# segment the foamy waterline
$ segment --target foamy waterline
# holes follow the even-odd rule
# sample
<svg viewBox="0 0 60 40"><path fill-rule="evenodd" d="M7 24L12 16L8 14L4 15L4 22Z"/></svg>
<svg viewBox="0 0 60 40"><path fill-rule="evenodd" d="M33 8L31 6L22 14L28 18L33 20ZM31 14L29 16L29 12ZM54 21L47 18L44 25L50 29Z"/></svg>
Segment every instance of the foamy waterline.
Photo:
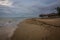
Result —
<svg viewBox="0 0 60 40"><path fill-rule="evenodd" d="M5 18L7 19L3 18L1 19L0 20L0 40L5 40L6 38L10 38L13 34L17 27L17 23L18 24L25 19L27 18L20 18L22 19L18 18L11 18L13 19L9 18Z"/></svg>

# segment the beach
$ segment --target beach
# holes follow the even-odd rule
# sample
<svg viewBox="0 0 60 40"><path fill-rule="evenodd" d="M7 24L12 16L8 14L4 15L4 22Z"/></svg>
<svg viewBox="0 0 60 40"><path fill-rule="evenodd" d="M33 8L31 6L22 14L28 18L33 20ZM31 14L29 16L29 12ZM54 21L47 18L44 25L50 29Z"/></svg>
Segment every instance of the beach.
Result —
<svg viewBox="0 0 60 40"><path fill-rule="evenodd" d="M0 23L0 40L60 40L60 18L53 18L51 19L47 18L49 19L36 18L27 18L23 19L25 18L19 19L21 18L16 18L12 19L8 18L9 19L4 19L2 20L1 18Z"/></svg>
<svg viewBox="0 0 60 40"><path fill-rule="evenodd" d="M60 18L47 19L35 18L30 18L32 19L27 19L22 22L18 24L18 28L16 29L12 37L11 36L11 40L60 40L60 24L59 26L60 22Z"/></svg>
<svg viewBox="0 0 60 40"><path fill-rule="evenodd" d="M17 24L20 22L24 20L24 18L0 18L0 40L9 40L12 35L13 35L14 31L17 27Z"/></svg>

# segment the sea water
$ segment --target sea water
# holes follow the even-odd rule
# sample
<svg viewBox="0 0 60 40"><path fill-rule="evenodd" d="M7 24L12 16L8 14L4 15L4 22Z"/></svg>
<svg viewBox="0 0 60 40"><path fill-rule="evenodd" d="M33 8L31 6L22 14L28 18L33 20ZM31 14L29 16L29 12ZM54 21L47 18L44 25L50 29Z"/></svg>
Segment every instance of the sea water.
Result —
<svg viewBox="0 0 60 40"><path fill-rule="evenodd" d="M22 17L15 17L13 18L0 18L0 40L4 40L11 37L12 36L14 31L15 31L17 27L17 23L18 24L22 21L28 18Z"/></svg>

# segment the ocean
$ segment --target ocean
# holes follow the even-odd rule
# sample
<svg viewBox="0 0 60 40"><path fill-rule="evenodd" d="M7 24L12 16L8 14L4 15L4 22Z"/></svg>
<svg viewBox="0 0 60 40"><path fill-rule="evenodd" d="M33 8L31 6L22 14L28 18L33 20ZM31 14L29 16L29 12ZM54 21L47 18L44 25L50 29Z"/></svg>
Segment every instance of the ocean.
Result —
<svg viewBox="0 0 60 40"><path fill-rule="evenodd" d="M28 18L22 17L15 17L13 18L0 18L0 40L4 40L11 37L16 29L17 28L17 24L21 22L26 19Z"/></svg>

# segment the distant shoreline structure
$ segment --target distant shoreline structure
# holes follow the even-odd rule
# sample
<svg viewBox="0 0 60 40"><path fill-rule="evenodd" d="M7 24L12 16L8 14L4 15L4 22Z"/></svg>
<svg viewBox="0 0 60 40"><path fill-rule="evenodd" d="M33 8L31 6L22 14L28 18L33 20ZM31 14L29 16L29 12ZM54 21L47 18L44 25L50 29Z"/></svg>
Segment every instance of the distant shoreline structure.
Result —
<svg viewBox="0 0 60 40"><path fill-rule="evenodd" d="M60 17L57 13L52 13L48 14L43 14L39 15L39 17L44 18L53 18Z"/></svg>

